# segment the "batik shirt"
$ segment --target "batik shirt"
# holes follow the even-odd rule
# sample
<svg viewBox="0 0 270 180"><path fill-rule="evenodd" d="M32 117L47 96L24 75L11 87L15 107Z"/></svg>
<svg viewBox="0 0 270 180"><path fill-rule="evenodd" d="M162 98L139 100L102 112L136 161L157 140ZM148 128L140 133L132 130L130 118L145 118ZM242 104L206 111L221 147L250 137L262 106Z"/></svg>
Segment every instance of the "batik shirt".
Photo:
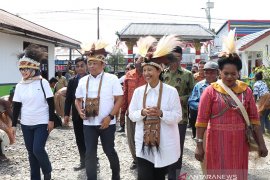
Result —
<svg viewBox="0 0 270 180"><path fill-rule="evenodd" d="M187 123L188 101L189 96L190 96L194 86L194 80L193 75L190 71L185 69L181 67L179 67L175 73L170 72L170 70L169 69L165 70L165 72L163 76L164 80L164 83L168 84L176 88L180 97L181 101L182 111L183 116L182 119L181 124Z"/></svg>
<svg viewBox="0 0 270 180"><path fill-rule="evenodd" d="M254 84L253 89L253 95L257 96L258 99L266 93L270 92L269 91L269 90L266 83L264 81L260 80L258 82L257 80Z"/></svg>

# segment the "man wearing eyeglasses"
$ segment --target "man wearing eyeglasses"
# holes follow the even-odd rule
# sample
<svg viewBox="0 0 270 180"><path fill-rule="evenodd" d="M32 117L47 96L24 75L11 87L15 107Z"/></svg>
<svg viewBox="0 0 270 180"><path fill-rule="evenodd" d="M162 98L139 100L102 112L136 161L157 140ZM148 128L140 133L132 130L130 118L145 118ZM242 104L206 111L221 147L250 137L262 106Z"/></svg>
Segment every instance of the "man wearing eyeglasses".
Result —
<svg viewBox="0 0 270 180"><path fill-rule="evenodd" d="M87 75L86 71L87 67L86 65L86 61L84 58L80 57L75 60L76 67L75 65L76 76L74 78L70 79L67 88L65 104L65 108L64 112L65 112L64 120L64 124L67 125L69 124L71 107L72 107L72 118L76 142L79 151L80 157L80 163L78 167L74 167L74 170L77 171L82 169L85 168L85 154L86 150L84 141L83 124L83 120L81 119L75 106L75 95L76 89L78 85L79 80L86 75Z"/></svg>

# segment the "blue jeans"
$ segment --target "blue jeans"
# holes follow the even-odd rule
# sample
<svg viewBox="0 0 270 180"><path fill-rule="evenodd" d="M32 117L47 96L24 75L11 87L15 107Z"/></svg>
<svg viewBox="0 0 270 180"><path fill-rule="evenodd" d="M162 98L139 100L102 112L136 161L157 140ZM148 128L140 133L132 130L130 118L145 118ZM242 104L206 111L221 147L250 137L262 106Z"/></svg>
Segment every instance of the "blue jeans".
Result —
<svg viewBox="0 0 270 180"><path fill-rule="evenodd" d="M107 157L109 161L111 170L112 170L112 180L120 180L120 168L119 159L117 154L114 148L114 143L116 127L115 125L111 125L107 128L102 130L101 131L100 126L90 126L84 125L84 132L86 151L85 157L85 161L87 177L88 180L96 180L97 178L97 149L98 139L99 135L102 145L103 150Z"/></svg>
<svg viewBox="0 0 270 180"><path fill-rule="evenodd" d="M26 148L28 152L28 156L30 165L31 173L31 180L39 180L41 179L40 170L41 167L43 174L47 174L51 173L52 169L47 152L45 150L45 145L48 137L47 124L38 124L40 125L29 126L25 125L21 125L22 130L25 144Z"/></svg>
<svg viewBox="0 0 270 180"><path fill-rule="evenodd" d="M268 116L270 113L270 109L266 109L262 114L262 116L260 116L260 120L261 124L262 132L265 133L265 127L268 131L269 133L270 131L270 123L268 117Z"/></svg>

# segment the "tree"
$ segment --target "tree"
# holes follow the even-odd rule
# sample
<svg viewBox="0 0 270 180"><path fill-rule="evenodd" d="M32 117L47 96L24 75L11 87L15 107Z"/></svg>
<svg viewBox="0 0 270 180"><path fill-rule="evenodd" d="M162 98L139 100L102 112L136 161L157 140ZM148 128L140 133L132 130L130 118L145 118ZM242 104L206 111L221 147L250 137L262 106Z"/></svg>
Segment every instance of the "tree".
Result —
<svg viewBox="0 0 270 180"><path fill-rule="evenodd" d="M109 54L107 59L108 63L107 65L108 67L108 71L111 72L117 73L121 71L125 71L126 61L124 57L124 55L123 50L115 46L114 46L111 54Z"/></svg>

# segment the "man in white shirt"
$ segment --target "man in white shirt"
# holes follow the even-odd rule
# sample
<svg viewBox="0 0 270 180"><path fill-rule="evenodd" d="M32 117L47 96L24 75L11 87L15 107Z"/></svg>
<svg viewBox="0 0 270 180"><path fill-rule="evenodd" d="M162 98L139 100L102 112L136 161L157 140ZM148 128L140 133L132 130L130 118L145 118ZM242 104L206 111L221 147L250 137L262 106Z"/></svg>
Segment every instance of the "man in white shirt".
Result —
<svg viewBox="0 0 270 180"><path fill-rule="evenodd" d="M114 75L104 72L103 70L105 66L105 54L94 54L101 51L95 48L88 58L88 62L87 63L90 75L84 77L80 79L76 92L75 96L76 96L75 104L77 109L80 116L84 121L84 133L86 150L85 159L86 171L88 180L97 180L97 166L96 162L98 138L100 137L103 149L105 153L109 160L112 171L112 180L120 180L120 168L119 159L117 154L114 148L114 144L116 125L115 126L116 121L115 116L119 110L122 103L122 97L123 93L122 88L117 77ZM94 114L90 115L86 111L85 107L89 108L88 103L87 99L99 97L98 109ZM94 106L90 102L89 106ZM86 117L86 115L87 115L92 117Z"/></svg>

